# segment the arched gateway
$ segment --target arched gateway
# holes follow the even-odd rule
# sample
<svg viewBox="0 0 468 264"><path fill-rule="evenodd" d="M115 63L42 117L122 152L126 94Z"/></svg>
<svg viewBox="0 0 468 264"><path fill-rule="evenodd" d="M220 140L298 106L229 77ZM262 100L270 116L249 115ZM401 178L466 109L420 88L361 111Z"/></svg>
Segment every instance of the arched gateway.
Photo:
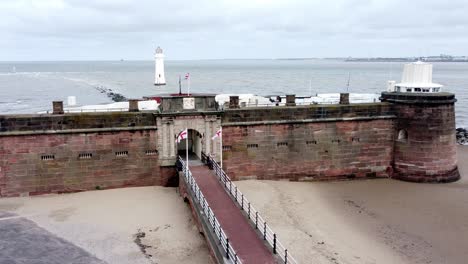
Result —
<svg viewBox="0 0 468 264"><path fill-rule="evenodd" d="M161 115L157 116L158 140L159 157L161 166L174 166L179 151L183 152L186 148L185 141L177 144L176 139L177 135L184 130L188 128L189 152L200 158L202 153L211 154L218 160L220 156L219 149L219 140L210 140L219 129L221 125L220 112L217 110L213 95L194 95L186 96L163 96L160 107ZM194 100L191 103L187 103L188 100ZM171 113L166 116L165 113Z"/></svg>
<svg viewBox="0 0 468 264"><path fill-rule="evenodd" d="M188 129L186 139L182 139L181 141L177 143L177 154L181 156L185 156L187 148L188 148L189 157L192 158L196 158L201 159L202 155L202 149L204 144L204 136L199 131L192 129ZM176 136L181 133L185 133L185 130L182 130L182 131L176 134Z"/></svg>

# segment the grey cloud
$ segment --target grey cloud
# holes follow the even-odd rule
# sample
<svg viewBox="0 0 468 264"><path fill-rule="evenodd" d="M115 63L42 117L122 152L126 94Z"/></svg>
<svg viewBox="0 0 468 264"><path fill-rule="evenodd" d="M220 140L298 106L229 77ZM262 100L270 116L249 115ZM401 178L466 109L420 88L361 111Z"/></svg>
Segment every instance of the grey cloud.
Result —
<svg viewBox="0 0 468 264"><path fill-rule="evenodd" d="M0 27L3 37L0 41L0 59L23 59L20 54L37 54L39 49L42 56L57 59L74 59L73 54L86 54L97 59L106 59L110 55L117 56L129 54L137 59L147 58L149 51L144 50L157 44L166 45L179 59L202 58L213 58L213 54L223 57L243 57L252 53L255 57L321 56L358 55L367 54L370 48L381 55L409 55L421 46L437 46L442 37L447 44L453 42L453 53L467 52L463 45L468 24L468 2L464 0L446 2L435 0L341 0L329 1L307 0L211 0L192 1L180 0L166 1L144 0L98 0L94 1L74 0L14 0L0 3L0 15L4 23ZM346 51L342 49L343 42L356 49ZM235 52L240 47L249 47L249 52ZM396 42L409 44L394 50ZM68 53L64 50L70 45L75 52ZM200 51L196 54L186 51L195 48ZM379 47L371 46L374 41L379 41ZM340 45L332 43L339 40Z"/></svg>

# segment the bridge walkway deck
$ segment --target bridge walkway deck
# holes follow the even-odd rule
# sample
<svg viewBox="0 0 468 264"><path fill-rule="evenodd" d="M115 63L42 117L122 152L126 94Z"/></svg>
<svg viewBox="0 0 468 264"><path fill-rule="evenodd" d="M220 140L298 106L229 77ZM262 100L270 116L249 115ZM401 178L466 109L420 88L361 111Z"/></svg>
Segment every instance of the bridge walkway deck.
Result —
<svg viewBox="0 0 468 264"><path fill-rule="evenodd" d="M226 192L218 180L214 172L206 166L190 166L190 170L198 185L216 216L229 239L232 246L243 263L248 264L252 263L259 264L271 264L276 263L274 256L267 247L243 214Z"/></svg>

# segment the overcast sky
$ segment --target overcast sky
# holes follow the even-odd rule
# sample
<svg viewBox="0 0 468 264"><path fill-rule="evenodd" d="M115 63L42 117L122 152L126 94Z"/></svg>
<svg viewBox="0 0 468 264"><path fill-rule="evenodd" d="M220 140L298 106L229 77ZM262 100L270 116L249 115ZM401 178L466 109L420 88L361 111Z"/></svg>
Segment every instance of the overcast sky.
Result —
<svg viewBox="0 0 468 264"><path fill-rule="evenodd" d="M0 60L106 60L125 59L152 60L155 47L159 45L164 49L167 59L279 58L303 57L370 56L422 56L443 53L457 55L468 55L468 0L235 0L47 0L0 0Z"/></svg>

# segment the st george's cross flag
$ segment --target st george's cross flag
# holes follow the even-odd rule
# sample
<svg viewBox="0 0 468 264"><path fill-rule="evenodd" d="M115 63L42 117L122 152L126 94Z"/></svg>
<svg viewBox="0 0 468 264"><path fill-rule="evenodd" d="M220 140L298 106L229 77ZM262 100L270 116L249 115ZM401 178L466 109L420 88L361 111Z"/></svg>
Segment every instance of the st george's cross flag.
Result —
<svg viewBox="0 0 468 264"><path fill-rule="evenodd" d="M212 140L216 139L218 137L222 136L222 128L220 128L215 134L212 138Z"/></svg>
<svg viewBox="0 0 468 264"><path fill-rule="evenodd" d="M190 77L190 73L186 73L185 76L185 80L188 80Z"/></svg>
<svg viewBox="0 0 468 264"><path fill-rule="evenodd" d="M185 130L181 131L177 137L177 143L180 143L183 139L187 139L187 133L188 135L187 131L188 132L186 128Z"/></svg>

